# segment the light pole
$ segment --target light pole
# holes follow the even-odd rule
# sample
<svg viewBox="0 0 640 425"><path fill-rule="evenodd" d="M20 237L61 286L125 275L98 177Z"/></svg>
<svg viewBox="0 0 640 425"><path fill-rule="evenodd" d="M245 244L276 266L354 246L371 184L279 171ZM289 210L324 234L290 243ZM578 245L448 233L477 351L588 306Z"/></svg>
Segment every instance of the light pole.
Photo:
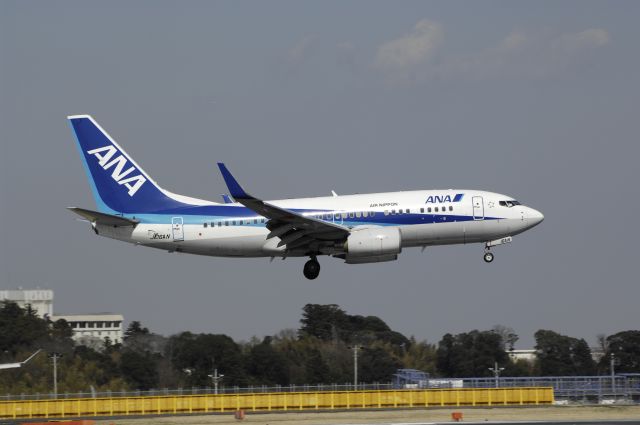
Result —
<svg viewBox="0 0 640 425"><path fill-rule="evenodd" d="M358 353L361 348L362 350L362 347L357 344L350 348L353 350L354 354L354 390L357 390L358 384Z"/></svg>
<svg viewBox="0 0 640 425"><path fill-rule="evenodd" d="M214 393L218 395L218 388L219 382L223 379L224 375L222 374L218 374L218 370L216 367L213 374L211 375L207 375L212 379L214 386Z"/></svg>
<svg viewBox="0 0 640 425"><path fill-rule="evenodd" d="M499 387L499 379L500 373L506 368L499 368L498 365L497 361L496 361L493 368L487 368L494 373L495 381L495 386L496 388Z"/></svg>

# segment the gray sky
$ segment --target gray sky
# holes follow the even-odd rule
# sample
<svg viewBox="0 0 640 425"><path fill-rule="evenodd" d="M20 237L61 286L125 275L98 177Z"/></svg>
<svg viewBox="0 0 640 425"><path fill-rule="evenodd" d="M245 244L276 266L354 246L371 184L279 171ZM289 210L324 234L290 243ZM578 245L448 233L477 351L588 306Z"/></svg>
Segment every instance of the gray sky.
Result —
<svg viewBox="0 0 640 425"><path fill-rule="evenodd" d="M352 314L378 315L400 332L436 343L443 334L508 325L522 337L518 347L531 347L536 329L551 329L594 342L596 334L639 328L638 235L637 225L640 106L639 1L437 2L375 2L371 1L275 2L39 2L5 1L0 3L0 217L0 287L47 287L55 290L57 312L119 312L165 335L183 330L224 333L241 340L296 326L305 303L336 303ZM218 201L225 188L214 163L223 159L249 192L267 199L347 193L439 188L477 188L508 194L545 213L544 224L515 238L511 246L495 248L496 262L484 264L480 245L405 250L398 262L359 266L321 257L322 275L313 283L302 277L303 260L225 259L172 254L95 237L86 224L77 221L65 206L95 206L65 115L91 113L155 180L171 191Z"/></svg>

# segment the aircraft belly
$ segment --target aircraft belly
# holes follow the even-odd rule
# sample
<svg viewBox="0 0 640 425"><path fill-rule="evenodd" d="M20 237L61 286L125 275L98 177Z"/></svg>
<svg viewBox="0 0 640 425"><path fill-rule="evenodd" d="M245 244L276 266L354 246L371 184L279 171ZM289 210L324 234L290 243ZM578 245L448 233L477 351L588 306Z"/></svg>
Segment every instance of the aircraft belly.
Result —
<svg viewBox="0 0 640 425"><path fill-rule="evenodd" d="M133 235L133 241L143 245L166 250L203 255L229 257L254 257L265 256L261 249L266 239L267 232L265 228L251 226L241 227L204 227L197 225L184 225L184 240L174 240L171 225L157 224L138 225Z"/></svg>
<svg viewBox="0 0 640 425"><path fill-rule="evenodd" d="M484 242L506 236L512 235L511 231L512 231L509 219L499 219L497 220L483 220L469 221L464 223L465 231L465 243L473 243Z"/></svg>
<svg viewBox="0 0 640 425"><path fill-rule="evenodd" d="M434 245L456 243L464 243L464 230L463 223L456 222L450 223L437 223L421 224L405 226L400 227L402 238L402 246L407 247L429 245Z"/></svg>

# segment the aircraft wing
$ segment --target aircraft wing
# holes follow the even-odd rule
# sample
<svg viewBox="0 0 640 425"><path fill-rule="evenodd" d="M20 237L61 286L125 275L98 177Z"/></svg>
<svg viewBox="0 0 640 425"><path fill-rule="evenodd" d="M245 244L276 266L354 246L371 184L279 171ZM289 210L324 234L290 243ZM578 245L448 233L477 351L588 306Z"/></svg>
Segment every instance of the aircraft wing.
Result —
<svg viewBox="0 0 640 425"><path fill-rule="evenodd" d="M76 207L68 207L69 210L79 215L92 223L96 223L106 225L118 227L135 227L139 222L138 220L134 220L118 216L85 209Z"/></svg>
<svg viewBox="0 0 640 425"><path fill-rule="evenodd" d="M282 240L277 246L286 246L286 250L299 249L317 249L326 243L344 240L351 233L347 227L306 216L274 205L254 197L245 192L223 163L217 163L231 195L236 201L259 214L269 219L267 227L270 231L268 238L278 237Z"/></svg>

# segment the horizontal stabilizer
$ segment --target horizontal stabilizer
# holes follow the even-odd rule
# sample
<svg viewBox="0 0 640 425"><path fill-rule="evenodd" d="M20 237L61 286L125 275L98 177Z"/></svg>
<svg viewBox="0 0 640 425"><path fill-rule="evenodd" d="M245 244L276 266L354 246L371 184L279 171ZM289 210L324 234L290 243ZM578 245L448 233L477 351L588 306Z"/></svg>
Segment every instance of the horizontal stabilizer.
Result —
<svg viewBox="0 0 640 425"><path fill-rule="evenodd" d="M85 209L76 207L68 207L69 210L79 215L92 223L94 223L111 226L122 227L134 227L140 222L137 220L130 219L115 215Z"/></svg>

